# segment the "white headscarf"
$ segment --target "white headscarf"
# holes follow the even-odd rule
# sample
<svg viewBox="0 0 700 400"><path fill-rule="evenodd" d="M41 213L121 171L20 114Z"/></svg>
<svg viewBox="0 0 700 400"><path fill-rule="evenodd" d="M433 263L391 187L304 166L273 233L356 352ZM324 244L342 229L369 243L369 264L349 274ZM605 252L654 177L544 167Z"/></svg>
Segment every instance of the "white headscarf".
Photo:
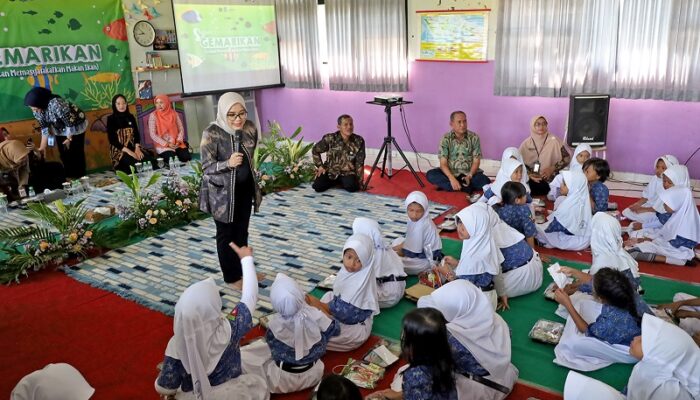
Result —
<svg viewBox="0 0 700 400"><path fill-rule="evenodd" d="M364 217L356 217L353 223L353 234L363 234L368 236L373 240L375 255L373 259L374 263L372 266L376 277L385 277L393 275L395 277L406 276L404 269L403 263L397 253L389 246L385 244L379 225L375 220Z"/></svg>
<svg viewBox="0 0 700 400"><path fill-rule="evenodd" d="M278 273L275 280L270 288L270 298L274 311L278 313L269 322L269 329L276 339L295 349L295 359L300 360L310 353L311 348L321 340L321 333L327 330L332 321L328 316L316 308L307 305L304 292L300 289L295 280L282 273Z"/></svg>
<svg viewBox="0 0 700 400"><path fill-rule="evenodd" d="M497 246L492 234L490 216L486 208L488 205L482 203L484 207L474 204L461 210L456 216L466 229L470 236L469 239L463 240L463 244L459 262L455 272L458 275L475 275L485 273L497 276L500 272L500 265L504 259L501 252Z"/></svg>
<svg viewBox="0 0 700 400"><path fill-rule="evenodd" d="M673 211L672 215L659 231L659 236L665 240L669 241L675 239L677 235L695 242L700 242L700 216L696 207L691 190L686 187L678 187L674 186L664 191L660 195L660 200L665 204L669 206Z"/></svg>
<svg viewBox="0 0 700 400"><path fill-rule="evenodd" d="M523 161L523 157L518 148L514 147L508 147L503 151L501 161L502 166L506 160L515 158L521 163L522 167L522 172L521 183L525 186L527 193L530 193L530 188L528 182L528 176L526 167ZM500 191L496 194L500 197Z"/></svg>
<svg viewBox="0 0 700 400"><path fill-rule="evenodd" d="M491 190L494 194L494 197L501 198L501 190L503 186L506 183L511 181L511 176L517 169L522 167L523 164L519 161L511 158L504 160L501 165L494 182L491 186ZM493 203L490 200L489 203ZM526 185L526 190L528 187Z"/></svg>
<svg viewBox="0 0 700 400"><path fill-rule="evenodd" d="M377 291L376 278L371 267L375 255L373 242L371 238L363 234L354 234L347 239L343 248L343 253L348 249L353 249L357 254L362 265L361 270L356 272L350 272L343 266L338 273L333 286L333 294L340 297L344 301L351 304L356 307L365 310L372 310L374 315L379 314L379 307Z"/></svg>
<svg viewBox="0 0 700 400"><path fill-rule="evenodd" d="M485 209L488 214L491 228L491 232L496 246L500 249L506 248L515 245L524 239L524 235L504 222L494 210L493 208L483 203L478 203L473 205Z"/></svg>
<svg viewBox="0 0 700 400"><path fill-rule="evenodd" d="M690 187L690 179L688 170L685 165L671 165L663 174L674 183L674 187Z"/></svg>
<svg viewBox="0 0 700 400"><path fill-rule="evenodd" d="M406 237L403 243L403 248L414 253L423 254L425 246L430 245L433 252L442 248L442 243L436 226L430 217L429 210L429 202L427 196L423 193L419 191L414 191L409 194L404 202L406 210L411 203L416 203L422 206L424 210L423 218L415 222L408 218Z"/></svg>
<svg viewBox="0 0 700 400"><path fill-rule="evenodd" d="M197 399L207 399L211 388L208 375L213 372L231 339L231 325L221 312L222 302L215 280L211 277L190 286L183 292L175 306L174 327L174 336L170 339L164 355L180 360L187 373L191 374L194 388L194 394Z"/></svg>
<svg viewBox="0 0 700 400"><path fill-rule="evenodd" d="M591 244L592 258L592 264L589 273L592 275L602 268L607 267L621 271L630 270L634 277L639 277L638 263L623 248L623 244L621 228L619 221L607 213L599 212L594 215L591 222L592 226Z"/></svg>
<svg viewBox="0 0 700 400"><path fill-rule="evenodd" d="M623 400L626 398L621 393L608 385L595 379L583 375L574 371L569 371L566 380L564 388L564 400L587 400L591 399L600 400Z"/></svg>
<svg viewBox="0 0 700 400"><path fill-rule="evenodd" d="M219 99L217 107L217 113L216 120L214 123L231 135L233 135L235 131L228 123L227 114L230 109L233 105L237 103L241 105L245 109L246 107L245 100L240 94L233 92L227 92L222 95Z"/></svg>
<svg viewBox="0 0 700 400"><path fill-rule="evenodd" d="M586 150L589 154L589 156L592 156L593 152L591 146L588 144L583 143L578 145L575 149L569 165L569 170L571 170L577 167L582 169L582 164L578 162L576 157L581 153Z"/></svg>
<svg viewBox="0 0 700 400"><path fill-rule="evenodd" d="M469 281L459 279L448 283L437 289L430 295L421 297L418 302L418 307L433 307L440 311L448 322L446 326L448 330L476 359L489 373L491 378L501 384L505 383L510 368L511 358L511 341L508 327L503 319L495 313L491 302L482 291Z"/></svg>
<svg viewBox="0 0 700 400"><path fill-rule="evenodd" d="M689 393L694 398L700 398L700 350L689 335L678 327L648 314L644 314L642 318L642 343L643 359L634 366L628 384L628 392L627 399L631 400L652 399L675 399L685 392Z"/></svg>
<svg viewBox="0 0 700 400"><path fill-rule="evenodd" d="M66 363L47 364L43 369L35 371L24 377L20 380L11 393L11 400L86 400L93 396L95 391L76 368Z"/></svg>
<svg viewBox="0 0 700 400"><path fill-rule="evenodd" d="M573 170L571 171L563 171L562 176L568 188L568 193L565 198L552 215L563 226L574 235L581 236L585 236L590 234L590 224L592 216L589 191L586 176L580 171Z"/></svg>
<svg viewBox="0 0 700 400"><path fill-rule="evenodd" d="M658 197L660 193L664 190L662 178L655 175L653 175L647 186L643 191L642 196L647 199L647 203L653 205L658 201ZM656 163L661 159L665 164L667 168L668 168L674 165L678 165L678 161L676 157L672 155L665 155L657 158L654 162L654 170L656 167Z"/></svg>

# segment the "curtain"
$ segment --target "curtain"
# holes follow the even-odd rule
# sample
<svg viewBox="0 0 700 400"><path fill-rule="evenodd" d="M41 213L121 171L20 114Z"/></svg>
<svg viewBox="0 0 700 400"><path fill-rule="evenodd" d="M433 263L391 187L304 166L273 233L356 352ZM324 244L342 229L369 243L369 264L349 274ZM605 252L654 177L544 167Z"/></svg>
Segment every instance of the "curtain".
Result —
<svg viewBox="0 0 700 400"><path fill-rule="evenodd" d="M320 70L318 35L317 8L317 0L275 0L283 83L289 88L323 88Z"/></svg>
<svg viewBox="0 0 700 400"><path fill-rule="evenodd" d="M408 90L406 22L406 0L325 0L329 66L329 85L331 90L379 92L384 91L398 92Z"/></svg>
<svg viewBox="0 0 700 400"><path fill-rule="evenodd" d="M607 93L614 77L618 0L503 0L499 11L496 58L495 94L509 96L566 96L576 93Z"/></svg>
<svg viewBox="0 0 700 400"><path fill-rule="evenodd" d="M621 5L615 89L612 93L617 97L640 99L656 99L690 101L700 101L700 0L623 0Z"/></svg>
<svg viewBox="0 0 700 400"><path fill-rule="evenodd" d="M494 94L512 96L566 96L577 93L605 93L615 97L695 101L700 99L700 0L503 0L499 11Z"/></svg>

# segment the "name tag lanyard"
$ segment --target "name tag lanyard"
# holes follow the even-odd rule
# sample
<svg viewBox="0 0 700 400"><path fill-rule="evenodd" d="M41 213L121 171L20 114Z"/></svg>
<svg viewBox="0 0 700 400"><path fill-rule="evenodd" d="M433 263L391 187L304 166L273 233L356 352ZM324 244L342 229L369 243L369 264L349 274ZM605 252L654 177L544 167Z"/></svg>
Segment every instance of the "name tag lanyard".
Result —
<svg viewBox="0 0 700 400"><path fill-rule="evenodd" d="M537 161L533 166L533 168L535 172L539 172L540 166L541 165L540 160L540 152L537 148L536 144L532 138L531 139L534 148L537 155ZM546 144L546 142L548 138L548 134L547 132L545 139L542 150Z"/></svg>

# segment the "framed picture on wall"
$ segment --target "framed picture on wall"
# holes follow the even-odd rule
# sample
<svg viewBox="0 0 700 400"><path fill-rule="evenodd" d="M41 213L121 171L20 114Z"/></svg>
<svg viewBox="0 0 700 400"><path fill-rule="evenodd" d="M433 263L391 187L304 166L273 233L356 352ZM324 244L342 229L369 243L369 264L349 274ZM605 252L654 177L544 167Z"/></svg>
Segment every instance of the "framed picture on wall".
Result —
<svg viewBox="0 0 700 400"><path fill-rule="evenodd" d="M153 45L154 50L177 50L178 48L177 39L176 35L175 30L169 30L155 29L155 37Z"/></svg>
<svg viewBox="0 0 700 400"><path fill-rule="evenodd" d="M139 80L138 90L138 94L140 99L152 99L153 97L153 93L152 84L151 80Z"/></svg>
<svg viewBox="0 0 700 400"><path fill-rule="evenodd" d="M419 61L446 61L469 62L486 62L487 56L488 21L490 9L480 9L476 10L424 10L415 12L420 16L421 28Z"/></svg>

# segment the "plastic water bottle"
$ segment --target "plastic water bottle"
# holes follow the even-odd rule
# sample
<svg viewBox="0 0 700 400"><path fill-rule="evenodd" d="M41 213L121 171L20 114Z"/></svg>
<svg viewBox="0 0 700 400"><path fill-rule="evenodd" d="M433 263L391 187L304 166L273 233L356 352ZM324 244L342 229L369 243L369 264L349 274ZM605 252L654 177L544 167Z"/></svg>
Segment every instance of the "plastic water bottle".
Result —
<svg viewBox="0 0 700 400"><path fill-rule="evenodd" d="M36 195L34 188L30 186L28 190L28 196L31 198L35 197Z"/></svg>

